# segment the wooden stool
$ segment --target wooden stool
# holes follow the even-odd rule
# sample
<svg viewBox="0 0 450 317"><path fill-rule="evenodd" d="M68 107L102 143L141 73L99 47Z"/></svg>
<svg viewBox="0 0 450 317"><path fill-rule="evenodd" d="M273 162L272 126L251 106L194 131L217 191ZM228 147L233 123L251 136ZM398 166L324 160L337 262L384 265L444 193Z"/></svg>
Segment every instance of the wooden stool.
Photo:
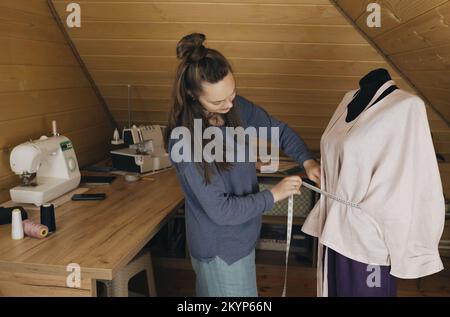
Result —
<svg viewBox="0 0 450 317"><path fill-rule="evenodd" d="M157 297L154 276L151 257L150 252L146 251L137 256L128 264L122 269L117 274L112 281L100 281L105 284L108 298L109 296L117 297L129 297L129 292L128 285L130 280L139 273L143 271L146 272L148 292L150 297Z"/></svg>

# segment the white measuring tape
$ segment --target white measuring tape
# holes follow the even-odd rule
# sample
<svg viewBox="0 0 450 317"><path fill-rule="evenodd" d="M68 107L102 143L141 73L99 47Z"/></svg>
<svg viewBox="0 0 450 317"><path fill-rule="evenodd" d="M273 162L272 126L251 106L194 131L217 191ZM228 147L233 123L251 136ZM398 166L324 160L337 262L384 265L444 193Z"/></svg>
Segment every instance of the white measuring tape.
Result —
<svg viewBox="0 0 450 317"><path fill-rule="evenodd" d="M287 234L286 251L285 264L284 285L282 294L282 298L286 296L287 284L288 260L291 240L293 219L293 209L294 197L292 194L289 198L288 203L287 227ZM314 191L329 198L349 206L360 209L360 205L350 201L343 199L331 194L305 182L302 182L302 186Z"/></svg>
<svg viewBox="0 0 450 317"><path fill-rule="evenodd" d="M285 268L285 272L284 285L283 290L282 297L286 297L287 281L288 261L290 246L292 230L293 214L293 200L294 198L292 194L289 198L288 203L287 227L287 236L286 249Z"/></svg>
<svg viewBox="0 0 450 317"><path fill-rule="evenodd" d="M322 190L308 183L304 182L302 182L302 186L303 186L312 190L316 192L329 198L349 206L356 208L361 209L360 205L355 203L338 197L332 194Z"/></svg>

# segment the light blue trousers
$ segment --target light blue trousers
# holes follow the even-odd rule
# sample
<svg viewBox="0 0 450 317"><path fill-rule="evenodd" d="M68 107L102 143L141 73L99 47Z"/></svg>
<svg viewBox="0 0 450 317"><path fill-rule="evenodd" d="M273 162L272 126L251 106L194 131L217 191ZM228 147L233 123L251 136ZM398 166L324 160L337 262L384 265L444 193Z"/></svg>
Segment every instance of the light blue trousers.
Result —
<svg viewBox="0 0 450 317"><path fill-rule="evenodd" d="M255 249L249 255L230 265L217 256L209 262L203 262L191 257L192 266L196 274L196 294L200 297L257 297L258 295L256 282Z"/></svg>

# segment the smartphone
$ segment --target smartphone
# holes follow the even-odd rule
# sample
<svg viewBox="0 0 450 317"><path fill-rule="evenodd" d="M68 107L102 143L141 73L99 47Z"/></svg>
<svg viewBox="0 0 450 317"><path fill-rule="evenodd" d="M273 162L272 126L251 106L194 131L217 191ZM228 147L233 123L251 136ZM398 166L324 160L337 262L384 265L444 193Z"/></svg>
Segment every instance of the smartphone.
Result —
<svg viewBox="0 0 450 317"><path fill-rule="evenodd" d="M104 193L96 193L92 194L76 194L72 196L72 200L75 201L94 200L103 200L106 198L106 194Z"/></svg>

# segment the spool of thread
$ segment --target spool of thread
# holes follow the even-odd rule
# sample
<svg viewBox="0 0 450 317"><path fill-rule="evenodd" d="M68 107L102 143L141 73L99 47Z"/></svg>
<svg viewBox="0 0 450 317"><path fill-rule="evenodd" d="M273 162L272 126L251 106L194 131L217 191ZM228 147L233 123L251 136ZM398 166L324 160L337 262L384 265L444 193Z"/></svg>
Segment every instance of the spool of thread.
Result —
<svg viewBox="0 0 450 317"><path fill-rule="evenodd" d="M28 218L28 214L27 213L23 207L9 207L5 208L0 206L0 225L9 224L11 224L12 220L12 211L16 209L22 210L21 211L22 220L24 220Z"/></svg>
<svg viewBox="0 0 450 317"><path fill-rule="evenodd" d="M41 239L47 236L49 231L47 226L41 224L35 223L30 220L24 220L23 223L23 230L25 235L35 238Z"/></svg>
<svg viewBox="0 0 450 317"><path fill-rule="evenodd" d="M153 157L153 170L157 170L161 168L161 164L160 157Z"/></svg>
<svg viewBox="0 0 450 317"><path fill-rule="evenodd" d="M12 212L12 219L11 224L12 222L11 231L11 236L13 240L19 240L23 239L24 235L23 226L22 221L21 210L15 208Z"/></svg>
<svg viewBox="0 0 450 317"><path fill-rule="evenodd" d="M56 231L56 227L55 218L54 208L53 204L45 204L41 206L40 211L40 220L42 225L47 226L49 234L55 231Z"/></svg>
<svg viewBox="0 0 450 317"><path fill-rule="evenodd" d="M129 173L131 174L126 174L125 176L125 180L128 182L135 182L139 180L140 179L140 175L137 173Z"/></svg>

